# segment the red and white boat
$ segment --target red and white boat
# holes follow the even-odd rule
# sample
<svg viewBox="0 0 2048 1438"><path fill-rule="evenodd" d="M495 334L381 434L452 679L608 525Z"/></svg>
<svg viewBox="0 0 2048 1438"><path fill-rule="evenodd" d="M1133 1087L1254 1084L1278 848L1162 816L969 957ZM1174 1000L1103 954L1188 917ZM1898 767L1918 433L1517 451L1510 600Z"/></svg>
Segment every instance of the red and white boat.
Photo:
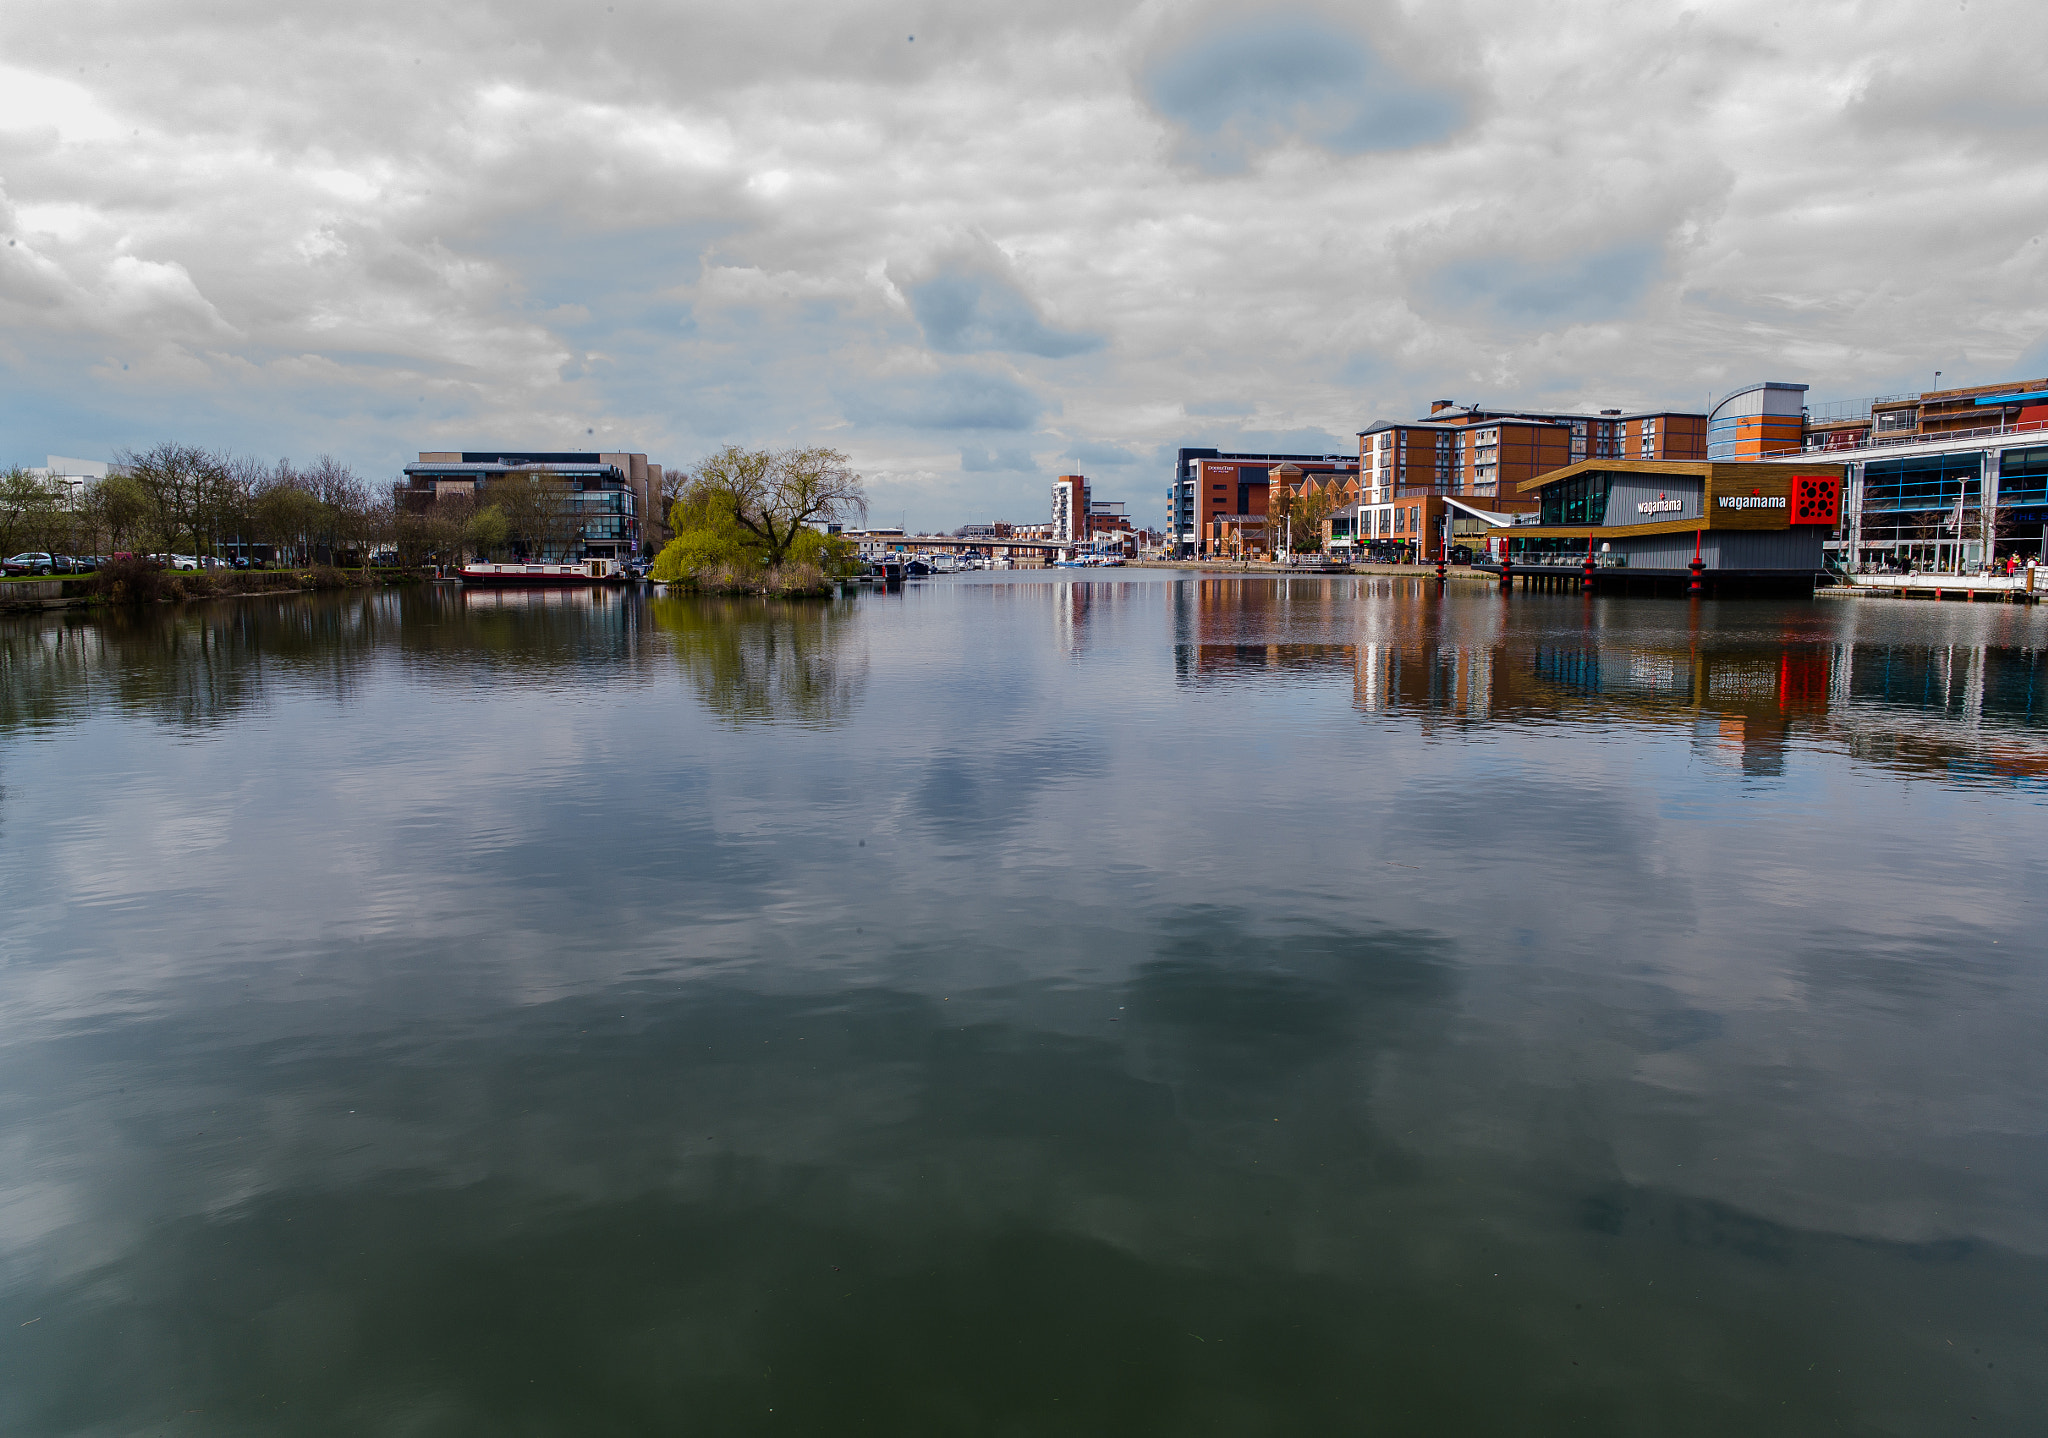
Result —
<svg viewBox="0 0 2048 1438"><path fill-rule="evenodd" d="M592 558L579 561L513 562L501 563L473 561L461 567L460 576L464 584L495 587L563 587L624 582L627 574L617 560L605 558Z"/></svg>

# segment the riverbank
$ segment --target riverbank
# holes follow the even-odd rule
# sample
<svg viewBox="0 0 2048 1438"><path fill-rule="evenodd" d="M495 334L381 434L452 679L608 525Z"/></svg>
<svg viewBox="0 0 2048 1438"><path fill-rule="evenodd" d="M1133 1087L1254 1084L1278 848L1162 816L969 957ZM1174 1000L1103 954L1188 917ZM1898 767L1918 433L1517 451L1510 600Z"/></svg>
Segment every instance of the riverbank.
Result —
<svg viewBox="0 0 2048 1438"><path fill-rule="evenodd" d="M385 569L347 570L318 565L299 569L244 571L173 571L124 566L79 576L10 579L0 583L0 611L17 612L95 605L126 607L225 598L373 588L422 582L418 571Z"/></svg>

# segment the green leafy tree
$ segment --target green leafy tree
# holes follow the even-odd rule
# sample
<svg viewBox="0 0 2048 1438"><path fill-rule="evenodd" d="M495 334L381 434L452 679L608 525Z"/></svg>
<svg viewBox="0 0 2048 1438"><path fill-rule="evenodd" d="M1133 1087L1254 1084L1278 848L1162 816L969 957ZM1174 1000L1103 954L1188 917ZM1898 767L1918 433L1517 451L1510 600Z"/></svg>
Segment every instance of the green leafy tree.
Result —
<svg viewBox="0 0 2048 1438"><path fill-rule="evenodd" d="M511 536L511 525L502 509L492 504L487 504L469 516L462 526L463 541L478 555L495 558L501 555Z"/></svg>
<svg viewBox="0 0 2048 1438"><path fill-rule="evenodd" d="M835 449L813 447L773 451L751 451L729 445L698 465L685 495L697 495L699 503L714 508L759 541L764 564L781 565L800 532L831 522L865 517L867 502L863 483L845 454Z"/></svg>
<svg viewBox="0 0 2048 1438"><path fill-rule="evenodd" d="M850 572L857 560L852 542L823 532L824 523L865 515L866 500L861 481L839 451L819 448L751 452L730 445L695 468L669 510L669 527L675 536L657 556L652 577L665 582L718 574L721 582L754 587L753 575L768 589L808 590L829 577Z"/></svg>

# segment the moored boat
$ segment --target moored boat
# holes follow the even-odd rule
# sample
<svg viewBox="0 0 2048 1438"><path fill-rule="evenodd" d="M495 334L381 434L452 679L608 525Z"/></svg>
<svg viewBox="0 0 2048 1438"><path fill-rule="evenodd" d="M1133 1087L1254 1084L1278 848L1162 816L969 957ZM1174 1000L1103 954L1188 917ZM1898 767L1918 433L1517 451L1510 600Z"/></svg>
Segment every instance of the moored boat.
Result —
<svg viewBox="0 0 2048 1438"><path fill-rule="evenodd" d="M623 582L626 577L623 567L614 559L592 558L578 561L495 562L473 561L463 566L460 576L465 584L502 587L575 586Z"/></svg>

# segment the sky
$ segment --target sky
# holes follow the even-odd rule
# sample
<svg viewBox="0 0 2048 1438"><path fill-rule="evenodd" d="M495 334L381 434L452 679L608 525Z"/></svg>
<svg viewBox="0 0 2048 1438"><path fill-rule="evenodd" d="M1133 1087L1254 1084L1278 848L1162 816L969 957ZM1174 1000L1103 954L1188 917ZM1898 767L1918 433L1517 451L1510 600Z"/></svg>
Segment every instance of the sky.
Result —
<svg viewBox="0 0 2048 1438"><path fill-rule="evenodd" d="M777 0L294 4L267 0L9 0L0 31L0 464L107 457L168 438L265 458L334 456L381 480L426 449L629 449L684 469L718 446L835 445L866 478L875 523L1044 519L1052 476L1074 471L1157 526L1178 445L1355 453L1357 429L1425 412L1430 399L1565 408L1688 407L1760 378L1809 383L1813 403L2048 374L2048 92L2036 75L2048 10L2019 3L1446 3L1261 6L1049 0L1027 7Z"/></svg>

